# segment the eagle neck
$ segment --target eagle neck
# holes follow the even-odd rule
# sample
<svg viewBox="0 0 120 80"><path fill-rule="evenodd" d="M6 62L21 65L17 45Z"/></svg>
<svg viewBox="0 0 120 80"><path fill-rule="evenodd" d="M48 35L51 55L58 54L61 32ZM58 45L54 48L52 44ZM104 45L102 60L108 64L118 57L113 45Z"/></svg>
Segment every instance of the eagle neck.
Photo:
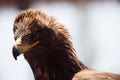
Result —
<svg viewBox="0 0 120 80"><path fill-rule="evenodd" d="M32 69L33 73L35 77L35 80L72 80L72 78L74 75L76 73L82 70L87 68L83 63L79 61L78 57L77 57L73 48L71 45L71 44L66 43L62 44L64 43L58 43L58 44L51 46L53 45L48 46L47 48L43 47L38 46L35 50L31 51L24 55L27 60L29 63Z"/></svg>

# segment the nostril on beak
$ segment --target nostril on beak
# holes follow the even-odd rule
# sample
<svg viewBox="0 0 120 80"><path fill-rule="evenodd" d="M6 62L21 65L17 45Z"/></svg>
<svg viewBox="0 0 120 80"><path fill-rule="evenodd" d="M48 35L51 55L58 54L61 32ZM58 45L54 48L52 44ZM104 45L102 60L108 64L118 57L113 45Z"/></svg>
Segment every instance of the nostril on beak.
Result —
<svg viewBox="0 0 120 80"><path fill-rule="evenodd" d="M15 44L18 46L22 46L22 44L20 43Z"/></svg>

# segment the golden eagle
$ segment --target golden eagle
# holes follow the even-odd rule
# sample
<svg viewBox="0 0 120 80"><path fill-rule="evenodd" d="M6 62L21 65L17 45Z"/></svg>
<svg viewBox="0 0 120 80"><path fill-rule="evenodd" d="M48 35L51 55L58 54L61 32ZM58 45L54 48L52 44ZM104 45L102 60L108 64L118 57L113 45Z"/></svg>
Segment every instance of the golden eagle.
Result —
<svg viewBox="0 0 120 80"><path fill-rule="evenodd" d="M64 27L65 26L58 22L57 22L55 18L51 16L49 16L44 12L41 10L28 9L21 12L16 16L14 23L13 29L15 41L16 44L13 48L13 55L15 59L21 54L23 54L25 58L28 62L30 65L34 75L35 79L36 80L120 80L120 75L106 72L102 72L96 71L87 67L81 62L80 61L75 53L68 30Z"/></svg>

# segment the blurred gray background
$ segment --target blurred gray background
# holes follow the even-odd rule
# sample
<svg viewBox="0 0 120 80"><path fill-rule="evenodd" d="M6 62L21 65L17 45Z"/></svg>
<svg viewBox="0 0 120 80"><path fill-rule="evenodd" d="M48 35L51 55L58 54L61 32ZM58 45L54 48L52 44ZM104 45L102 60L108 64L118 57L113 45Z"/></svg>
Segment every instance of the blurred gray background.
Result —
<svg viewBox="0 0 120 80"><path fill-rule="evenodd" d="M80 60L86 65L97 70L112 72L120 74L120 0L0 0L0 51L0 80L34 80L34 78L31 70L28 63L26 61L23 56L24 55L19 56L17 61L15 61L12 55L12 47L14 44L13 33L12 29L15 16L22 10L29 8L40 9L44 10L48 15L55 16L59 22L63 23L69 30L71 34L73 41L74 47L76 50L77 55L78 55Z"/></svg>

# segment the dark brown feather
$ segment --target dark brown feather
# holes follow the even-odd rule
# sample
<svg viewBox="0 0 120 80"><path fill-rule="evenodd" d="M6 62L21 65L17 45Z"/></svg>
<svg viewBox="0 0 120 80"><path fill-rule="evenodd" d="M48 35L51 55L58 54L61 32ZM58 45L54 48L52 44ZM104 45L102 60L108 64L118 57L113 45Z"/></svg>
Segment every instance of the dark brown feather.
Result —
<svg viewBox="0 0 120 80"><path fill-rule="evenodd" d="M120 76L118 76L114 74L100 73L92 70L87 67L81 62L79 60L75 53L71 40L71 38L68 31L61 23L57 22L55 18L47 15L41 10L34 10L31 9L23 11L16 17L14 24L14 26L13 30L15 35L15 39L16 39L22 36L22 43L25 45L29 44L36 41L37 41L41 42L26 52L24 54L25 59L27 60L31 67L33 71L35 78L35 80L73 80L71 79L76 80L120 80ZM103 78L101 79L101 75L102 77L107 76L111 77L109 78L103 79ZM115 79L110 79L112 78L117 78ZM31 35L32 33L32 37Z"/></svg>

